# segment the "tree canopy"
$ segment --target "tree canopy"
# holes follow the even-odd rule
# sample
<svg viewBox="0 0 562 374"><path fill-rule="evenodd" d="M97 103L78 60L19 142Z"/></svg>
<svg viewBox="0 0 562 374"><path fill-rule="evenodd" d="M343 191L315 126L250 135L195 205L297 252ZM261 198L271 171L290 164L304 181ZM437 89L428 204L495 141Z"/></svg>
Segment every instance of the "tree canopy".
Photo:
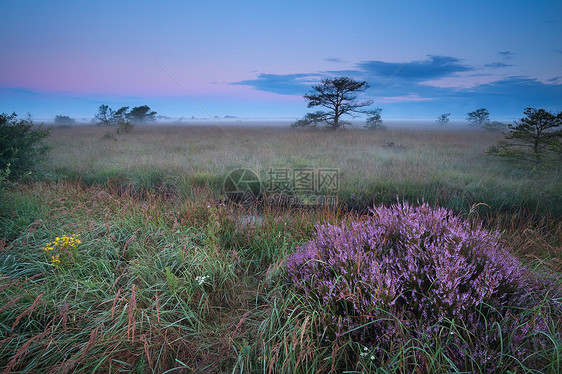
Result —
<svg viewBox="0 0 562 374"><path fill-rule="evenodd" d="M562 154L562 112L554 114L543 109L530 108L526 108L524 112L525 116L519 121L508 125L509 132L504 141L500 141L497 145L490 148L487 153L497 156L514 157L524 159L529 159L535 161L540 161L550 154Z"/></svg>
<svg viewBox="0 0 562 374"><path fill-rule="evenodd" d="M140 123L154 120L157 112L151 110L149 106L145 105L141 106L132 108L130 112L126 114L127 118L135 122L139 122Z"/></svg>
<svg viewBox="0 0 562 374"><path fill-rule="evenodd" d="M480 126L481 126L489 121L489 118L490 114L488 110L484 108L481 108L467 114L468 115L467 120L473 124Z"/></svg>
<svg viewBox="0 0 562 374"><path fill-rule="evenodd" d="M128 106L122 107L115 111L107 105L101 105L98 110L98 113L94 116L99 125L112 126L119 126L127 120L139 123L156 120L155 119L157 112L151 110L149 106L145 105L133 108L128 112L129 108Z"/></svg>
<svg viewBox="0 0 562 374"><path fill-rule="evenodd" d="M321 83L312 87L311 91L303 96L308 103L308 108L322 107L328 110L306 114L305 118L294 123L293 127L316 125L320 122L324 122L328 128L337 129L350 123L341 119L342 115L348 115L354 118L354 114L367 113L362 108L372 105L372 100L357 101L357 94L365 91L369 88L369 84L365 81L358 81L352 78L346 77L339 77L331 79L322 79Z"/></svg>

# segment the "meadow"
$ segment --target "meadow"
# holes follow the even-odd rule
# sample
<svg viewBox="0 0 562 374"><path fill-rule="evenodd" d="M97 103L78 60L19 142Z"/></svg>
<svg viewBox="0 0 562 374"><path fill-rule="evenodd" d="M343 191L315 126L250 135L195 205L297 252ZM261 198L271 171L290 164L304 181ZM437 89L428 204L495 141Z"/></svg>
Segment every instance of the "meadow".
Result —
<svg viewBox="0 0 562 374"><path fill-rule="evenodd" d="M0 202L0 368L5 373L46 372L227 373L262 373L371 372L390 373L501 372L555 373L562 371L562 179L556 166L535 169L486 155L485 150L503 137L500 133L466 129L409 129L328 131L226 126L159 126L137 126L131 134L107 134L107 128L92 126L53 127L47 143L51 149L37 171L25 181L2 183ZM438 335L412 335L407 316L380 307L387 315L349 326L347 331L337 330L350 313L337 299L333 305L309 298L307 291L298 289L287 274L287 259L316 238L323 225L350 227L374 214L367 208L399 201L445 208L473 229L480 225L498 235L497 240L521 265L531 291L526 302L501 304L505 311L482 315L477 328L462 319L433 322L426 328ZM240 206L229 201L222 190L226 175L238 168L252 169L265 182L271 169L338 169L338 206L272 205ZM367 338L359 333L383 320L393 322L393 337ZM491 335L495 339L485 347L479 343Z"/></svg>

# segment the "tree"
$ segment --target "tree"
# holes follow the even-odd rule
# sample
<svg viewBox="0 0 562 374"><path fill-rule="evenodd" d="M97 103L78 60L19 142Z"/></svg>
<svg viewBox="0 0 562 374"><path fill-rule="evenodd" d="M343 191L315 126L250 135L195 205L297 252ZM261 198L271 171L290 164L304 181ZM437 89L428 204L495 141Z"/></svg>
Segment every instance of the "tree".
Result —
<svg viewBox="0 0 562 374"><path fill-rule="evenodd" d="M468 115L467 120L473 124L478 124L476 125L481 126L489 121L489 113L487 109L483 108L481 108L467 114Z"/></svg>
<svg viewBox="0 0 562 374"><path fill-rule="evenodd" d="M562 111L556 115L543 109L530 108L526 108L524 112L525 116L520 121L515 122L515 126L511 124L507 125L510 132L506 137L504 141L500 141L497 146L492 146L488 151L489 154L506 157L514 157L524 159L529 159L539 163L549 153L562 154ZM530 153L524 150L529 148L533 151Z"/></svg>
<svg viewBox="0 0 562 374"><path fill-rule="evenodd" d="M126 113L129 108L127 105L126 107L122 107L113 113L112 118L114 122L114 123L118 123L120 119L125 119L127 113Z"/></svg>
<svg viewBox="0 0 562 374"><path fill-rule="evenodd" d="M116 130L118 134L131 132L134 128L135 125L129 121L124 118L120 118L117 122L117 130Z"/></svg>
<svg viewBox="0 0 562 374"><path fill-rule="evenodd" d="M382 118L381 115L382 110L381 108L377 108L368 112L369 116L366 120L365 128L373 130L385 130L386 128L383 124Z"/></svg>
<svg viewBox="0 0 562 374"><path fill-rule="evenodd" d="M47 148L41 141L50 134L48 131L34 125L31 120L18 119L17 115L14 113L10 115L4 114L0 114L0 171L5 172L11 177L18 177L32 169L34 164L38 161L39 156L45 153Z"/></svg>
<svg viewBox="0 0 562 374"><path fill-rule="evenodd" d="M324 122L326 117L326 113L321 111L319 111L312 113L308 113L302 118L291 124L291 127L295 128L302 127L309 127L316 128L320 123Z"/></svg>
<svg viewBox="0 0 562 374"><path fill-rule="evenodd" d="M449 123L449 115L450 117L451 113L445 113L447 114L442 114L438 116L436 122L437 122L441 125L445 125Z"/></svg>
<svg viewBox="0 0 562 374"><path fill-rule="evenodd" d="M107 105L100 105L98 112L95 116L95 118L98 122L98 125L112 126L112 119L115 112Z"/></svg>
<svg viewBox="0 0 562 374"><path fill-rule="evenodd" d="M154 121L156 116L157 112L151 111L149 106L143 105L144 106L135 107L128 113L126 114L126 118L133 121L140 123L147 121Z"/></svg>
<svg viewBox="0 0 562 374"><path fill-rule="evenodd" d="M367 107L372 104L372 100L361 101L357 101L357 94L365 91L370 87L366 81L358 81L352 78L346 77L340 77L332 79L322 79L321 84L313 86L311 91L303 96L308 103L308 108L320 106L325 108L329 111L323 112L316 112L315 116L325 122L327 127L331 129L337 129L344 126L350 122L340 120L342 115L349 115L354 117L353 113L366 113L359 108Z"/></svg>
<svg viewBox="0 0 562 374"><path fill-rule="evenodd" d="M487 122L482 125L482 128L487 130L490 131L502 131L506 129L507 129L507 124L504 123L499 121L489 121L491 122Z"/></svg>
<svg viewBox="0 0 562 374"><path fill-rule="evenodd" d="M60 115L56 115L54 121L55 124L64 125L76 124L76 121L68 116Z"/></svg>

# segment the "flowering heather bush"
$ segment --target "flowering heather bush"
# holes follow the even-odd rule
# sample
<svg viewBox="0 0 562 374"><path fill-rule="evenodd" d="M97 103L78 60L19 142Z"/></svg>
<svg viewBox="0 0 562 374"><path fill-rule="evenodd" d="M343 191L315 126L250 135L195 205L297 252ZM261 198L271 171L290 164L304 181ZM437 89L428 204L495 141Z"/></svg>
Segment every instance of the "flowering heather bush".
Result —
<svg viewBox="0 0 562 374"><path fill-rule="evenodd" d="M518 260L502 248L497 234L459 219L443 208L431 208L426 204L416 207L403 203L388 207L374 207L371 216L360 221L345 222L339 225L318 225L315 238L302 246L287 259L287 276L294 289L316 308L321 308L327 315L320 330L324 337L335 339L347 336L373 349L374 358L382 363L395 348L411 342L446 342L448 356L457 366L491 371L503 349L509 348L513 357L524 357L541 342L530 341L534 329L545 329L547 321L538 317L524 323L513 315L517 306L528 306L531 281L528 274ZM500 322L501 329L490 328L494 321Z"/></svg>

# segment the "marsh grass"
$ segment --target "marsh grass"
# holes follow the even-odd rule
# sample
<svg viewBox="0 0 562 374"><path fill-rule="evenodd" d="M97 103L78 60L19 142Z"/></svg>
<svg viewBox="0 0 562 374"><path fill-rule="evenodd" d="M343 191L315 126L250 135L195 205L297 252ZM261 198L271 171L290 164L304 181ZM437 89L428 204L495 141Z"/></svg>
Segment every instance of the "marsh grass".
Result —
<svg viewBox="0 0 562 374"><path fill-rule="evenodd" d="M42 165L43 178L35 182L5 184L0 201L0 368L4 373L43 372L63 373L120 372L152 373L199 372L222 373L293 373L338 372L423 373L464 371L473 366L468 361L465 368L450 366L446 340L439 342L412 339L405 345L390 348L383 365L375 367L365 347L348 334L332 345L320 328L328 311L321 305L311 306L284 281L285 259L300 244L314 237L316 223L338 223L359 214L327 209L302 209L272 206L245 208L226 203L221 192L222 178L233 168L244 167L263 172L272 167L338 167L341 171L340 197L351 205L396 201L396 196L458 206L457 212L468 220L484 221L487 227L501 230L503 241L530 269L552 284L562 285L561 243L562 229L558 207L548 205L559 200L560 182L555 170L547 174L529 174L509 164L487 158L483 152L498 134L463 132L408 132L401 130L372 133L348 131L337 133L269 129L163 128L137 126L132 133L104 140L102 128L78 127L52 129L50 158ZM531 353L547 362L542 372L560 372L562 365L561 300L549 294L526 311L531 318L545 312L552 317L544 338L552 341L550 350ZM41 248L62 235L80 235L79 257L73 262L54 266ZM535 372L523 361L515 366L517 372ZM450 326L459 330L471 328L459 324ZM387 316L400 326L399 316Z"/></svg>
<svg viewBox="0 0 562 374"><path fill-rule="evenodd" d="M208 187L215 197L220 197L223 180L229 172L238 168L246 168L257 172L264 184L267 179L267 172L272 168L334 168L339 170L340 183L338 193L340 200L353 207L366 207L376 203L396 201L396 197L412 201L422 200L467 213L474 204L484 203L494 212L523 210L540 213L562 214L562 185L559 168L551 167L546 170L531 170L517 166L513 163L488 156L485 151L503 137L502 133L473 130L430 130L400 129L377 132L353 130L335 132L270 128L162 126L138 126L133 133L118 136L113 140L103 139L103 128L85 126L66 129L54 128L49 143L51 151L43 166L43 174L52 179L68 178L80 180L88 184L107 184L148 188L163 187L188 195L193 187Z"/></svg>
<svg viewBox="0 0 562 374"><path fill-rule="evenodd" d="M193 371L220 372L237 360L240 349L254 343L255 332L252 325L265 316L268 297L267 289L279 271L279 263L298 241L311 235L317 214L268 212L261 221L244 221L247 211L212 200L211 194L200 189L193 198L183 201L148 194L141 197L128 191L86 186L72 182L46 183L42 182L7 191L11 199L3 200L3 208L12 214L2 216L1 227L11 227L10 223L20 215L34 218L30 224L12 230L11 242L1 251L0 262L1 285L0 326L0 368L6 372L32 371L37 372L107 371L162 372L175 367ZM47 243L65 235L80 235L80 255L74 263L53 264L42 248ZM21 209L21 201L27 201L26 209Z"/></svg>

